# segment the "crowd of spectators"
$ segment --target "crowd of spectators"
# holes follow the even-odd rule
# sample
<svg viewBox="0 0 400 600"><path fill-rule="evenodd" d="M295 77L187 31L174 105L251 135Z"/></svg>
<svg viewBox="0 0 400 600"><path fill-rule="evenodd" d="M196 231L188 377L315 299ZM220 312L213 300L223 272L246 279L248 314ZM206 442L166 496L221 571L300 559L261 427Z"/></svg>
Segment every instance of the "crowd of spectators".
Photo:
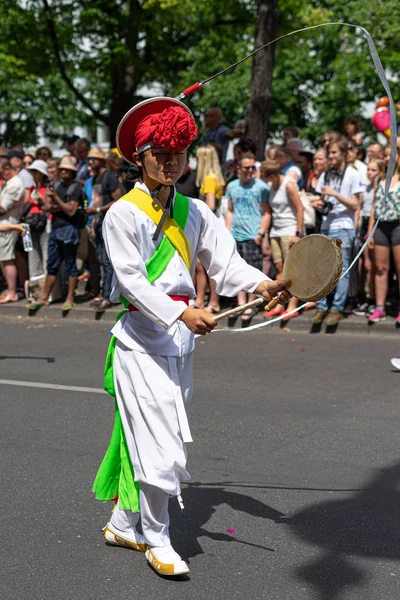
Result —
<svg viewBox="0 0 400 600"><path fill-rule="evenodd" d="M280 278L289 248L305 235L320 233L342 241L344 271L371 231L379 214L381 218L374 236L360 258L356 269L342 278L331 297L316 304L309 303L305 309L316 309L312 316L313 324L337 325L346 312L364 316L373 324L386 318L388 294L397 298L400 269L400 212L399 151L388 198L384 203L384 183L390 152L389 146L373 139L366 143L357 119L350 117L344 121L342 132L327 131L321 135L321 144L314 147L302 139L296 126L283 127L281 140L267 146L264 161L256 161L253 141L245 136L244 123L239 121L231 128L222 123L222 110L213 106L205 114L204 135L197 145L195 169L188 163L176 187L179 192L203 200L232 233L240 253L245 260L271 277ZM34 311L51 302L61 300L63 312L71 310L77 300L90 302L96 313L112 307L110 299L113 273L105 248L101 225L109 207L133 186L135 177L116 149L105 152L85 139L71 136L65 142L66 153L61 159L52 156L50 148L41 147L33 154L23 152L22 147L0 148L0 263L3 280L0 304L14 302L25 295L28 301L27 307ZM194 306L206 307L215 315L221 310L221 301L201 262L197 261L194 277L197 295ZM264 314L267 319L282 313L283 320L297 317L296 300L292 299L288 306ZM22 222L30 226L33 250L24 253L21 237ZM244 327L250 324L256 310L247 309L240 318ZM239 305L252 300L252 295L241 292L236 299ZM227 159L233 141L233 158ZM400 327L400 311L395 323Z"/></svg>

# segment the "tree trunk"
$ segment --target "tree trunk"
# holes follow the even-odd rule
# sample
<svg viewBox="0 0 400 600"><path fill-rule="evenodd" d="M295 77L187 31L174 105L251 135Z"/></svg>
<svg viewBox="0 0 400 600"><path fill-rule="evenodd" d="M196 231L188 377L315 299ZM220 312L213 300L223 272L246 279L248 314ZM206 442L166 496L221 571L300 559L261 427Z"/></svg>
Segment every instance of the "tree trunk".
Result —
<svg viewBox="0 0 400 600"><path fill-rule="evenodd" d="M274 59L275 53L275 43L262 50L253 57L251 86L250 87L250 99L247 108L246 116L247 132L248 137L252 138L256 145L256 158L263 161L269 122ZM264 45L276 37L278 21L278 0L257 0L257 15L255 33L255 49Z"/></svg>

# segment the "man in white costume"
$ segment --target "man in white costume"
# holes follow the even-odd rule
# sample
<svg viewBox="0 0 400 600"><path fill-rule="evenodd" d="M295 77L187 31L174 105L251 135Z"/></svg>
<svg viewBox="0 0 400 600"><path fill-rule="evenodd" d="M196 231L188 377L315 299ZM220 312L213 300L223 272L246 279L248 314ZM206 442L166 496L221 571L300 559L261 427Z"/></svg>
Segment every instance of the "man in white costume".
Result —
<svg viewBox="0 0 400 600"><path fill-rule="evenodd" d="M128 547L145 553L147 561L157 573L166 576L188 574L189 567L172 548L169 535L168 496L177 496L182 508L181 483L190 479L186 466L187 453L185 444L192 441L187 415L192 395L192 366L195 334L206 335L218 324L208 310L188 307L189 302L195 295L192 277L198 256L210 277L215 281L217 293L235 297L241 290L265 297L268 301L279 292L280 304L289 300L288 281L272 282L260 271L248 265L237 253L234 239L204 202L177 195L174 185L184 171L187 148L197 135L197 128L190 110L180 101L169 98L155 98L139 103L124 116L117 131L117 143L122 156L139 167L142 176L135 187L110 208L104 220L103 231L107 252L115 273L111 298L115 303L119 298L128 309L115 325L106 364L105 387L116 399L116 419L110 446L97 475L93 489L98 499L103 501L115 499L116 503L111 519L103 531L107 543ZM140 518L143 536L135 530Z"/></svg>

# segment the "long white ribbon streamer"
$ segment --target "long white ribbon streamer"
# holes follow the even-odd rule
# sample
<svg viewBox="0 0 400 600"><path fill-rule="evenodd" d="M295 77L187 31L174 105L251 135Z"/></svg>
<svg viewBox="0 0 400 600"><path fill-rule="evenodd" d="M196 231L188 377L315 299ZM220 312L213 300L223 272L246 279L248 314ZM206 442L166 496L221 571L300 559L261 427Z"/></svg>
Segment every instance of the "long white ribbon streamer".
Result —
<svg viewBox="0 0 400 600"><path fill-rule="evenodd" d="M371 56L375 69L386 92L389 99L390 123L390 157L385 182L385 189L384 200L385 202L390 190L391 181L394 173L396 156L396 144L397 140L396 129L396 115L394 102L390 88L381 61L371 34L363 27L355 24L335 22L329 22L308 27L285 34L277 39L281 39L295 34L320 27L333 26L346 26L361 29L366 36ZM265 327L283 319L282 315L273 319L251 326L241 329L222 328L213 330L213 333L217 332L228 331L232 333L244 333ZM341 280L355 265L367 246L374 233L381 218L380 214L373 228L358 253L344 273L340 277ZM306 303L285 314L285 318L299 310L305 307ZM271 44L278 40L274 40Z"/></svg>

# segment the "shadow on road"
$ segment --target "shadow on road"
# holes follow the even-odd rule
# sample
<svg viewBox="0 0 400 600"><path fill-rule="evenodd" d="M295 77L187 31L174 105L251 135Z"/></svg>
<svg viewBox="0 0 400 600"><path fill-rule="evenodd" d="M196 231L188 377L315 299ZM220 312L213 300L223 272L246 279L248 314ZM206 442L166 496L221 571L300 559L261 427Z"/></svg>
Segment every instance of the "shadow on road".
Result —
<svg viewBox="0 0 400 600"><path fill-rule="evenodd" d="M250 540L242 539L238 540L235 536L226 532L226 528L218 532L208 531L206 525L219 505L226 504L237 511L279 523L284 514L249 496L230 491L220 487L204 487L197 484L189 484L184 487L183 497L185 505L185 509L181 515L178 503L170 502L171 519L173 523L172 534L172 544L181 549L186 558L191 558L203 553L198 538L205 536L212 540L226 542L235 542L273 552L273 548L254 544Z"/></svg>
<svg viewBox="0 0 400 600"><path fill-rule="evenodd" d="M295 535L308 543L316 545L325 551L325 555L310 563L303 565L295 570L295 576L313 587L319 600L339 600L343 592L352 586L358 586L366 584L368 574L351 564L350 558L357 556L395 560L400 560L400 463L390 467L380 470L367 486L349 498L324 502L306 508L285 521Z"/></svg>
<svg viewBox="0 0 400 600"><path fill-rule="evenodd" d="M368 573L351 563L351 559L358 556L369 558L400 560L400 463L381 470L360 490L338 490L351 494L348 498L327 501L309 506L290 517L247 495L226 490L229 486L272 488L276 486L250 485L228 482L186 485L184 491L184 499L187 510L180 518L177 503L171 503L171 513L174 524L173 530L176 546L185 549L185 556L192 557L202 553L198 538L204 536L216 541L239 543L252 546L251 540L237 539L223 530L219 533L210 531L205 527L219 505L226 504L238 511L287 526L296 537L308 544L319 547L324 552L316 559L297 567L293 573L296 578L313 587L318 600L340 600L343 593L353 586L364 586L368 581ZM273 549L261 546L256 546L268 551Z"/></svg>

